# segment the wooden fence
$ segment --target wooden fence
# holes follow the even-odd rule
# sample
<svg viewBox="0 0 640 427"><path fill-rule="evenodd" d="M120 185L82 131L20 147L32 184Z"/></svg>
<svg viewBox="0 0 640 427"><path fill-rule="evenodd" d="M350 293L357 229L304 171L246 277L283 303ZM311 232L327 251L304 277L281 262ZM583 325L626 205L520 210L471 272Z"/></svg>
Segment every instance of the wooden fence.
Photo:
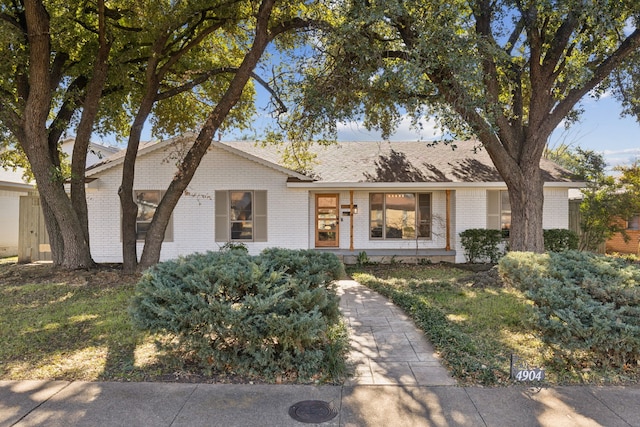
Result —
<svg viewBox="0 0 640 427"><path fill-rule="evenodd" d="M27 263L39 261L50 261L52 260L48 234L46 228L43 214L40 203L40 197L36 194L31 194L27 196L21 196L20 199L18 256L18 263Z"/></svg>

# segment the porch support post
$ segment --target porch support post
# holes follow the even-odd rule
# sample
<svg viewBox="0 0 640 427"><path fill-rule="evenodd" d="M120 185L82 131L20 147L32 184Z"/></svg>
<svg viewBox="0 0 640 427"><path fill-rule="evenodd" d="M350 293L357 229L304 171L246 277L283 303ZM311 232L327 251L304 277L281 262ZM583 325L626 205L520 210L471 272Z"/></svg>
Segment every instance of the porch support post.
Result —
<svg viewBox="0 0 640 427"><path fill-rule="evenodd" d="M450 251L451 249L450 240L451 242L451 232L450 228L451 228L450 204L451 194L451 190L447 189L446 192L446 243L445 250Z"/></svg>
<svg viewBox="0 0 640 427"><path fill-rule="evenodd" d="M354 206L353 202L354 196L354 191L350 189L350 211L349 209L350 215L350 251L354 252L354 223L353 225L354 219Z"/></svg>

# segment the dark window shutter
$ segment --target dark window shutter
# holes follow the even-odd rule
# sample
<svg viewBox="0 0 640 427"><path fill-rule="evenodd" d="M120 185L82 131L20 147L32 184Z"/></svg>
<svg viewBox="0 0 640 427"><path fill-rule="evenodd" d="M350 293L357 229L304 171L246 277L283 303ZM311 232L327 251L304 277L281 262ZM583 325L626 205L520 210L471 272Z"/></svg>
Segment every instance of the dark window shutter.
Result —
<svg viewBox="0 0 640 427"><path fill-rule="evenodd" d="M268 210L267 201L267 191L254 191L254 241L259 242L266 242L268 238L267 229L267 214Z"/></svg>
<svg viewBox="0 0 640 427"><path fill-rule="evenodd" d="M500 190L487 190L487 229L491 229L500 230L501 228L500 196Z"/></svg>
<svg viewBox="0 0 640 427"><path fill-rule="evenodd" d="M228 242L229 240L230 225L229 218L228 193L227 191L215 191L215 242Z"/></svg>

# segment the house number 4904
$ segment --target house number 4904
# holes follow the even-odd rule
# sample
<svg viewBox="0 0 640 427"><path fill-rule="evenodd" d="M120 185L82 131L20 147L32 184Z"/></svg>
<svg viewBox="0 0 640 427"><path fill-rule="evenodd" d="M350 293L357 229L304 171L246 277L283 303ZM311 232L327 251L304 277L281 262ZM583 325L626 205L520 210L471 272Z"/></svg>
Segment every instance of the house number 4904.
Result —
<svg viewBox="0 0 640 427"><path fill-rule="evenodd" d="M537 369L531 369L519 370L515 372L514 378L518 381L540 381L544 380L544 370L536 368Z"/></svg>

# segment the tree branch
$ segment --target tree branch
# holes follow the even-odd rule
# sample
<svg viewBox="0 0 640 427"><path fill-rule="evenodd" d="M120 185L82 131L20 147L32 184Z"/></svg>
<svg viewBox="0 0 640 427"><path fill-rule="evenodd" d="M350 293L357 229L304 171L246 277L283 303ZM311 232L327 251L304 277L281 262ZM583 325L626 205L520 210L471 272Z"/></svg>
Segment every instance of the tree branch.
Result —
<svg viewBox="0 0 640 427"><path fill-rule="evenodd" d="M560 101L552 111L548 114L541 130L551 133L553 130L580 100L583 97L592 90L613 72L616 67L620 65L625 58L637 51L640 47L640 29L636 28L621 44L616 51L608 57L597 67L593 71L592 77L581 87L572 89L565 98Z"/></svg>

